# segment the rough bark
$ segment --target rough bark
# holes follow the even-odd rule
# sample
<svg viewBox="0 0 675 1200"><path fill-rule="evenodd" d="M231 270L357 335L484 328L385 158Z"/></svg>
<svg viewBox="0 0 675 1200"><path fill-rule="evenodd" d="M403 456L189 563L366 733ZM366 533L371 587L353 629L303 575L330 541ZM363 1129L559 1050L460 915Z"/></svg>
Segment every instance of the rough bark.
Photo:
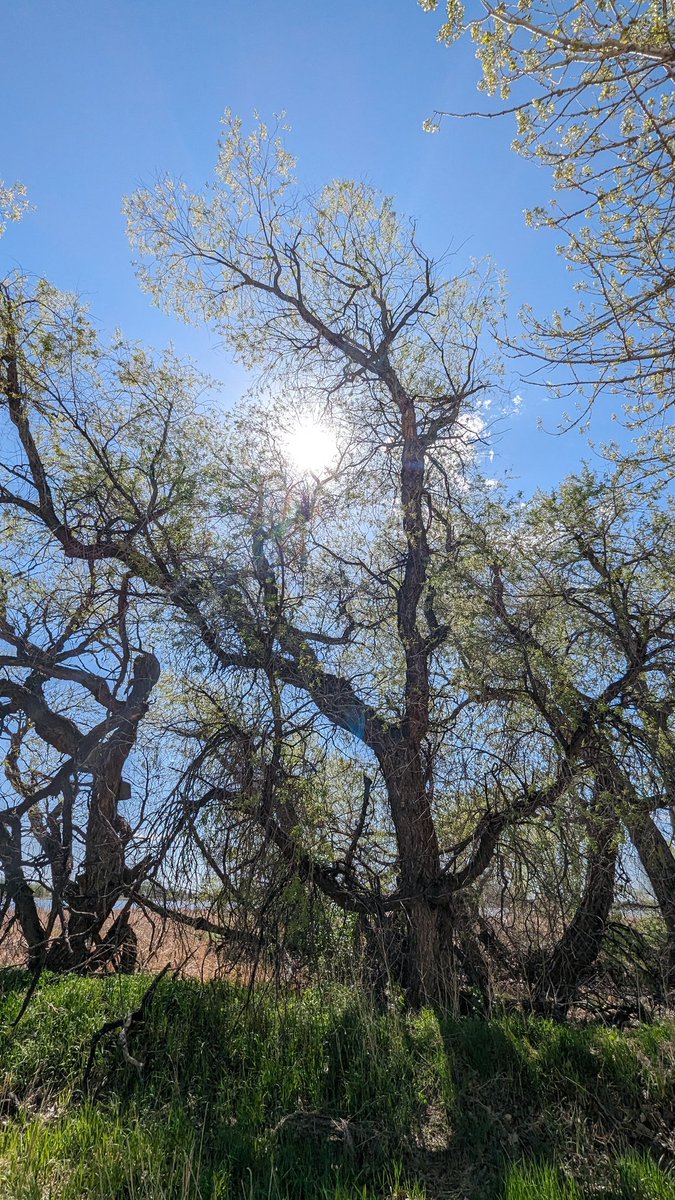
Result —
<svg viewBox="0 0 675 1200"><path fill-rule="evenodd" d="M28 966L34 966L40 962L43 955L45 934L33 893L24 875L22 864L21 834L19 822L15 821L8 826L0 823L0 858L5 878L5 886L13 904L16 917L28 947Z"/></svg>
<svg viewBox="0 0 675 1200"><path fill-rule="evenodd" d="M592 971L602 947L614 898L618 849L618 821L614 814L607 812L596 817L591 830L591 842L588 854L585 885L576 912L552 952L535 967L533 1004L536 1010L563 1020L577 996L584 981Z"/></svg>
<svg viewBox="0 0 675 1200"><path fill-rule="evenodd" d="M624 811L623 817L631 839L637 851L653 890L665 924L667 933L666 960L664 966L664 980L667 991L675 991L675 858L666 838L650 814L632 806Z"/></svg>

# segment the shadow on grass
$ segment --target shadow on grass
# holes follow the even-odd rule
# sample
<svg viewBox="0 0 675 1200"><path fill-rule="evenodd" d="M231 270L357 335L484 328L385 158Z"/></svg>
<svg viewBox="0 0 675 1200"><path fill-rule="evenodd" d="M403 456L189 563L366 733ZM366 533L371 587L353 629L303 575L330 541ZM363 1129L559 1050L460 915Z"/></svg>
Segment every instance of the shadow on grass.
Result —
<svg viewBox="0 0 675 1200"><path fill-rule="evenodd" d="M92 1035L104 1022L136 1007L149 982L142 978L45 978L17 1030L10 1029L29 976L18 972L0 972L0 1053L4 1093L15 1097L16 1107L0 1132L0 1173L5 1200L132 1200L445 1200L591 1200L675 1200L671 1182L657 1164L673 1128L673 1036L666 1026L630 1032L555 1025L546 1021L453 1019L432 1012L376 1011L349 989L282 997L260 995L247 1005L245 991L230 985L164 980L153 998L145 1024L130 1036L128 1049L143 1065L142 1075L123 1057L115 1033L101 1041L88 1098L79 1091Z"/></svg>
<svg viewBox="0 0 675 1200"><path fill-rule="evenodd" d="M429 1179L429 1196L456 1196L474 1200L583 1200L599 1197L609 1200L675 1200L675 1179L664 1164L673 1149L674 1084L672 1027L651 1027L625 1034L599 1027L575 1027L536 1019L454 1020L439 1016L439 1025L454 1087L447 1145L427 1153L418 1159L419 1174Z"/></svg>

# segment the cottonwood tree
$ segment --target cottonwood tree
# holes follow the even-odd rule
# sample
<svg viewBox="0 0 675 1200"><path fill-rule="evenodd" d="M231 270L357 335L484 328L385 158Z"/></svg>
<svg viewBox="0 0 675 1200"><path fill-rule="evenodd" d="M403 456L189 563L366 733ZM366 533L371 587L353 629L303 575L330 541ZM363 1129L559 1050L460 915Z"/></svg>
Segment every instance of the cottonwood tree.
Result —
<svg viewBox="0 0 675 1200"><path fill-rule="evenodd" d="M148 790L152 753L148 745L144 770L137 742L159 674L159 661L148 645L161 643L161 632L139 622L148 585L139 593L132 570L108 549L113 538L131 554L133 534L148 527L159 512L167 522L187 483L179 454L174 458L169 481L159 479L168 422L178 422L179 371L171 359L152 368L140 350L116 345L104 357L78 305L43 282L31 291L20 278L3 284L0 295L2 430L0 494L3 552L0 564L0 703L5 773L0 828L5 916L11 903L35 965L78 968L123 954L128 964L134 958L128 904L103 936L116 904L138 888L157 856L148 850L148 822L159 799ZM52 899L46 925L41 921L31 887L37 882ZM153 764L156 788L162 778Z"/></svg>
<svg viewBox="0 0 675 1200"><path fill-rule="evenodd" d="M559 754L576 760L582 786L576 798L569 792L563 818L585 832L584 884L570 908L568 923L557 945L543 957L537 952L529 968L538 1002L564 1012L601 951L615 897L615 884L622 829L632 839L661 909L666 932L665 989L672 988L673 859L665 822L671 802L670 780L674 633L672 520L662 487L647 491L626 469L604 480L588 472L565 482L555 494L540 496L527 507L473 531L479 558L465 581L483 616L478 627L491 648L490 671L481 675L480 659L468 638L464 652L476 687L482 678L483 696L524 701L544 724ZM480 613L476 610L471 628L475 631Z"/></svg>
<svg viewBox="0 0 675 1200"><path fill-rule="evenodd" d="M564 238L561 248L574 271L580 302L575 313L567 309L547 320L526 314L530 351L563 368L559 379L588 385L591 397L608 387L629 403L637 420L668 408L673 396L673 241L672 182L675 141L673 98L675 55L672 15L667 5L640 2L622 6L577 1L561 6L530 0L516 4L493 4L486 0L467 11L457 0L451 0L439 38L448 44L467 30L475 40L483 72L482 90L500 96L504 107L484 114L514 113L519 128L513 145L518 152L552 168L556 201L529 214L531 222L557 230ZM422 8L437 9L436 0L422 0Z"/></svg>
<svg viewBox="0 0 675 1200"><path fill-rule="evenodd" d="M669 990L675 985L675 859L672 846L673 722L674 701L672 689L675 646L675 550L672 533L672 501L661 485L645 490L626 469L603 481L589 475L571 483L546 512L566 531L569 547L576 551L569 567L585 575L585 588L571 586L566 599L572 613L577 609L587 622L603 661L613 658L622 665L624 685L610 703L604 719L608 730L604 740L613 749L607 789L616 796L615 808L634 845L657 900L667 933L664 978Z"/></svg>
<svg viewBox="0 0 675 1200"><path fill-rule="evenodd" d="M230 476L231 549L218 588L218 607L235 637L221 664L265 672L281 730L286 706L303 696L321 723L361 742L378 771L396 844L386 893L370 884L372 864L356 873L355 850L364 821L328 868L296 843L297 811L278 811L264 798L262 813L280 850L300 863L336 902L359 913L400 911L407 922L403 975L415 997L440 995L454 946L468 962L479 957L462 942L461 898L490 862L500 833L515 813L495 790L460 843L441 847L436 816L453 801L436 791L436 768L462 699L439 695L453 615L438 609L435 573L453 549L452 512L461 483L461 458L487 376L477 349L487 298L476 293L476 276L444 285L410 231L397 222L390 204L359 185L334 184L314 199L301 201L292 185L290 160L263 126L245 140L238 122L230 121L221 147L215 188L199 196L169 179L136 195L128 204L132 240L142 256L141 278L158 302L193 319L208 318L248 364L262 364L279 386L301 388L333 423L345 449L336 470L308 482L294 515L287 465L278 466L280 418L266 420L257 440L249 413ZM191 586L203 620L209 605L207 583L195 576ZM542 788L549 801L569 783L567 768ZM521 800L528 813L543 802L541 789L533 786ZM221 632L210 641L228 645Z"/></svg>

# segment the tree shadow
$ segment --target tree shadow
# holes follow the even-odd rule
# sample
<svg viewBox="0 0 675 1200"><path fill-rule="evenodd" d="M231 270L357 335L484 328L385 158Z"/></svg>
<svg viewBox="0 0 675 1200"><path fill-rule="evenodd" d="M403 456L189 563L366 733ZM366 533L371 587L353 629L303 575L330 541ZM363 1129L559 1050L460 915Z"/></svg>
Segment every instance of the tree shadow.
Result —
<svg viewBox="0 0 675 1200"><path fill-rule="evenodd" d="M490 1021L478 1018L453 1019L439 1013L439 1026L454 1091L448 1109L447 1144L418 1149L413 1157L418 1175L425 1183L428 1200L462 1197L466 1200L530 1200L584 1200L602 1196L604 1200L636 1200L653 1192L639 1191L641 1184L629 1182L660 1171L655 1162L662 1155L663 1137L672 1126L673 1096L660 1095L660 1103L649 1104L648 1069L642 1051L631 1051L621 1036L601 1027L564 1025L531 1017ZM663 1176L665 1191L654 1191L654 1197L675 1197L675 1187ZM654 1080L655 1101L661 1084ZM572 1163L575 1183L567 1171Z"/></svg>
<svg viewBox="0 0 675 1200"><path fill-rule="evenodd" d="M114 1030L97 1044L90 1094L81 1098L79 1114L94 1113L104 1141L99 1154L112 1160L123 1145L126 1172L117 1192L111 1185L110 1200L128 1200L153 1161L160 1178L181 1175L176 1164L189 1161L193 1190L175 1196L251 1200L505 1200L579 1200L602 1195L605 1200L637 1200L641 1192L616 1189L596 1171L603 1157L630 1149L652 1155L669 1120L673 1075L651 1069L667 1052L668 1031L651 1027L635 1034L633 1046L618 1032L509 1016L494 1020L369 1007L357 993L253 996L234 984L161 979L141 1023L129 1028L125 1058ZM106 981L46 981L27 1023L11 1036L41 1038L39 1072L58 1088L73 1082L69 1070L83 1071L93 1030L101 1027L101 1019L135 1009L148 980L112 980ZM0 993L18 989L25 987L25 972L0 973ZM530 1164L539 1181L516 1186L518 1164ZM578 1192L566 1190L559 1167L570 1167L580 1182ZM74 1006L80 996L80 1009L67 1020L59 1005ZM17 1044L15 1062L25 1062L26 1047ZM175 1199L168 1181L161 1195Z"/></svg>

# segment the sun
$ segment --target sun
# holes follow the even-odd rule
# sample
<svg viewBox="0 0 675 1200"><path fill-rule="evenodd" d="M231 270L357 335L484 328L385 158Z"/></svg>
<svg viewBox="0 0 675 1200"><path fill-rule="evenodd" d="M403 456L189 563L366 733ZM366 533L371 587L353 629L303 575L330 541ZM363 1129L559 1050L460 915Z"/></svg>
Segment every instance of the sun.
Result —
<svg viewBox="0 0 675 1200"><path fill-rule="evenodd" d="M284 453L288 460L299 473L310 475L320 475L330 469L336 462L338 451L335 433L331 428L319 420L311 418L304 418L289 431L284 440Z"/></svg>

